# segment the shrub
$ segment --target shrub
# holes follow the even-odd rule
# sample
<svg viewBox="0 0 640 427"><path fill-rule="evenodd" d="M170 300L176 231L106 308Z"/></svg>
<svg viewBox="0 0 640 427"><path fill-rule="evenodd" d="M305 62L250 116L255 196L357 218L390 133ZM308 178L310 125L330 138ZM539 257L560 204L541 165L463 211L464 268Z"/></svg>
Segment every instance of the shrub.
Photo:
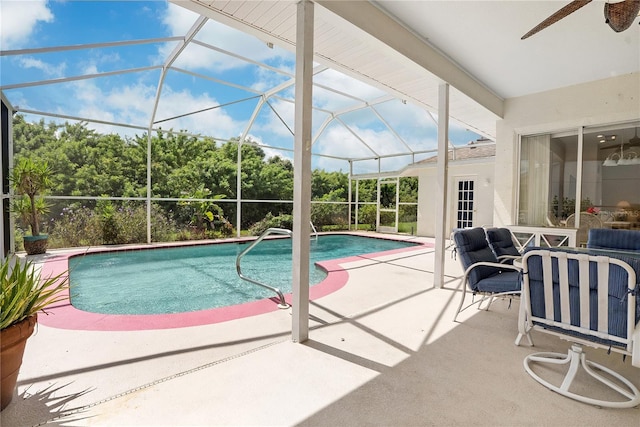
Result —
<svg viewBox="0 0 640 427"><path fill-rule="evenodd" d="M54 248L99 245L102 240L102 230L99 219L95 214L93 210L85 206L73 206L63 208L59 216L50 220L51 224L51 232L49 236L49 246Z"/></svg>
<svg viewBox="0 0 640 427"><path fill-rule="evenodd" d="M315 226L319 229L325 226L336 225L343 227L348 223L347 209L347 205L341 204L321 203L323 204L313 204L311 210L311 220Z"/></svg>
<svg viewBox="0 0 640 427"><path fill-rule="evenodd" d="M77 207L73 206L64 208L58 217L51 220L50 247L66 247L91 246L105 244L143 243L147 240L146 227L146 208L144 204L137 204L124 202L117 209L113 202L101 200L94 211L86 206ZM152 203L151 218L151 226L152 240L156 242L177 240L180 234L172 220L167 218L158 206Z"/></svg>
<svg viewBox="0 0 640 427"><path fill-rule="evenodd" d="M376 205L366 204L368 205L362 205L359 207L358 214L359 214L358 223L360 225L369 225L370 230L375 230L376 226L376 221L377 209Z"/></svg>
<svg viewBox="0 0 640 427"><path fill-rule="evenodd" d="M261 234L265 231L270 228L277 228L292 229L293 225L293 219L292 215L285 214L285 215L274 216L269 212L262 220L252 225L249 229L249 233L256 236Z"/></svg>

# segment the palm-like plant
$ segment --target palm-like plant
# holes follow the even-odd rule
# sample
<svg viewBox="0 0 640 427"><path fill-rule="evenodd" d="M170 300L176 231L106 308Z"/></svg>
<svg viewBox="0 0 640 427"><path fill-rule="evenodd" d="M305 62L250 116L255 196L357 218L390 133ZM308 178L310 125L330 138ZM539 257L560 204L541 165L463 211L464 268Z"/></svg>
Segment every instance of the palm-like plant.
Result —
<svg viewBox="0 0 640 427"><path fill-rule="evenodd" d="M63 299L62 291L68 287L67 277L65 273L43 279L39 271L35 269L31 261L25 261L15 257L6 257L0 263L0 279L1 283L0 306L0 330L1 330L20 322L44 309L48 305L59 301Z"/></svg>
<svg viewBox="0 0 640 427"><path fill-rule="evenodd" d="M31 336L37 321L37 313L50 304L60 301L65 297L62 292L67 286L68 278L65 273L42 280L40 270L35 269L33 263L14 256L3 259L0 264L0 369L2 376L0 383L0 410L4 409L11 401L16 387L18 374L22 361L27 339Z"/></svg>
<svg viewBox="0 0 640 427"><path fill-rule="evenodd" d="M52 184L52 171L47 162L43 161L35 161L29 158L22 158L12 170L9 178L16 193L24 197L14 199L12 206L12 210L18 216L25 226L30 227L32 236L38 236L40 232L39 224L41 215L48 213L50 207L41 196Z"/></svg>

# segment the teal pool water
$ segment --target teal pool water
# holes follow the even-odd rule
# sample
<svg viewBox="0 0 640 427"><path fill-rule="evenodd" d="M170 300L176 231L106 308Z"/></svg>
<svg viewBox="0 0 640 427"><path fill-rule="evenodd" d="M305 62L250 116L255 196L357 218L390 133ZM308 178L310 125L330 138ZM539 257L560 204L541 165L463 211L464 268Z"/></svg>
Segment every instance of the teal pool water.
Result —
<svg viewBox="0 0 640 427"><path fill-rule="evenodd" d="M89 254L70 258L69 262L72 305L78 309L95 313L114 314L161 314L187 312L240 304L275 296L273 292L242 280L237 276L235 265L237 255L246 248L247 243L223 243L219 244ZM263 240L241 259L243 275L278 288L285 294L291 292L292 270L291 239ZM349 235L323 235L311 242L311 253L310 284L315 285L327 277L325 272L313 265L317 262L391 250L416 245L413 243Z"/></svg>

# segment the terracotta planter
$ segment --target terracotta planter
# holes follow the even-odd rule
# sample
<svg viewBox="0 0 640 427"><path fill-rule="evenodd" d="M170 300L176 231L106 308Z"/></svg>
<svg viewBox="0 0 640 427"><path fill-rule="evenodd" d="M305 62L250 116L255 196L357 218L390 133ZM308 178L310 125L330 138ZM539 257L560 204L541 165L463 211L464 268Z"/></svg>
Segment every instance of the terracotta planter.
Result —
<svg viewBox="0 0 640 427"><path fill-rule="evenodd" d="M46 252L47 248L48 239L48 235L44 234L41 234L37 236L23 236L23 242L24 248L28 255L42 254Z"/></svg>
<svg viewBox="0 0 640 427"><path fill-rule="evenodd" d="M37 319L37 314L29 317L21 322L4 329L0 331L0 361L1 383L1 405L0 410L3 410L12 400L17 381L19 371L22 361L27 339L32 335Z"/></svg>

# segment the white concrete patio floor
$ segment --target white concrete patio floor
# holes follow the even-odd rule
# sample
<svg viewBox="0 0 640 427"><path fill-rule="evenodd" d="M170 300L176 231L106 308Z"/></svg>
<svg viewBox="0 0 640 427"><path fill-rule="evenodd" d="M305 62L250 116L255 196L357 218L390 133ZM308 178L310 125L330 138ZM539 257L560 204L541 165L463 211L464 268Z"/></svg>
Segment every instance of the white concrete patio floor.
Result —
<svg viewBox="0 0 640 427"><path fill-rule="evenodd" d="M549 391L527 375L522 366L524 356L535 351L566 351L569 343L540 333L534 336L536 347L516 346L518 302L499 301L493 304L490 311L466 310L455 324L452 319L461 294L455 291L462 273L458 262L447 255L447 286L443 289L433 289L433 249L423 248L414 252L348 263L349 281L344 288L311 303L311 339L302 345L291 342L291 312L284 310L212 325L175 329L127 332L94 332L57 329L41 325L29 341L14 400L1 414L2 426L60 425L165 426L330 426L521 425L640 426L640 408L612 410L579 403ZM640 387L640 371L617 354L607 355L605 351L586 349L590 358L619 371Z"/></svg>

